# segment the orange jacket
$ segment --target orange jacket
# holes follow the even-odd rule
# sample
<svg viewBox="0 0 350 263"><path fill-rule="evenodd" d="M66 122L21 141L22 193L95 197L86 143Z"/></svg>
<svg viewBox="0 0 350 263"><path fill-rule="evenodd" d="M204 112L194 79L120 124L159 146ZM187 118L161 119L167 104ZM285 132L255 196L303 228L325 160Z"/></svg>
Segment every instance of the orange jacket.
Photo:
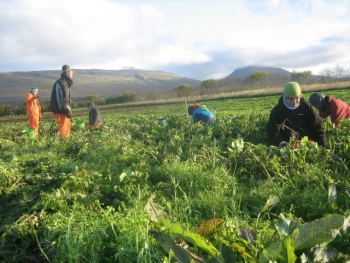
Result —
<svg viewBox="0 0 350 263"><path fill-rule="evenodd" d="M39 118L42 118L42 113L41 106L38 100L34 96L32 93L29 93L28 95L27 93L26 100L27 116L39 116Z"/></svg>

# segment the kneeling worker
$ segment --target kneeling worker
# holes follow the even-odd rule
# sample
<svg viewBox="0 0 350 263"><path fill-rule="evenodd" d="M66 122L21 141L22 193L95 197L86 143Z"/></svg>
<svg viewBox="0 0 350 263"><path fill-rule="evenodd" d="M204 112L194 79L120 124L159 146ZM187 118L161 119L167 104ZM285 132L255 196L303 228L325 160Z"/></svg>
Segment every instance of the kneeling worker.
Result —
<svg viewBox="0 0 350 263"><path fill-rule="evenodd" d="M93 102L89 102L88 105L89 109L90 107L89 116L89 124L86 128L86 130L90 130L92 128L99 128L102 123L101 120L101 115L99 110L98 110Z"/></svg>

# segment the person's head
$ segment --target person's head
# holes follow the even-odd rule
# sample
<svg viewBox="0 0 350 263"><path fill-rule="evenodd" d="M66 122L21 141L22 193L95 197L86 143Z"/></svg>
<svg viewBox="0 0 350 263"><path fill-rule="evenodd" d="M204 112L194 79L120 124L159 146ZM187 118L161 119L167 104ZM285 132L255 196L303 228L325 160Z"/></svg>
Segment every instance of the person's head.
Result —
<svg viewBox="0 0 350 263"><path fill-rule="evenodd" d="M38 92L38 88L36 87L31 87L31 88L30 92L35 96L36 96Z"/></svg>
<svg viewBox="0 0 350 263"><path fill-rule="evenodd" d="M66 73L70 78L73 78L74 73L72 69L71 69L69 65L63 65L62 67L62 71Z"/></svg>
<svg viewBox="0 0 350 263"><path fill-rule="evenodd" d="M87 107L91 109L95 108L95 104L92 102L88 102L87 106L89 106Z"/></svg>
<svg viewBox="0 0 350 263"><path fill-rule="evenodd" d="M295 108L299 106L300 100L302 96L301 89L298 83L296 82L289 82L285 85L284 89L283 94L284 101L289 105L285 105L293 108Z"/></svg>
<svg viewBox="0 0 350 263"><path fill-rule="evenodd" d="M325 97L326 96L321 93L313 93L309 98L309 103L313 106L318 109L322 108L322 107Z"/></svg>
<svg viewBox="0 0 350 263"><path fill-rule="evenodd" d="M195 109L194 110L194 106L189 106L188 109L188 114L192 116L193 113Z"/></svg>

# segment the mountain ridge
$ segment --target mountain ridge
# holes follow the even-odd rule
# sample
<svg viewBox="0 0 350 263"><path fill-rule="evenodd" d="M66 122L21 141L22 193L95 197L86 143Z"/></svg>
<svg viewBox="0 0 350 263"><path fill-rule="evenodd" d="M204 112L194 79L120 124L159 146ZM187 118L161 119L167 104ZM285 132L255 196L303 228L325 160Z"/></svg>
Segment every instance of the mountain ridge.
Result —
<svg viewBox="0 0 350 263"><path fill-rule="evenodd" d="M197 87L202 81L181 76L172 73L161 71L130 68L124 68L116 70L94 69L74 69L74 82L71 93L72 99L83 99L88 95L95 94L102 98L109 97L120 96L124 91L145 92L170 90L182 84L189 84ZM61 70L44 70L42 71L32 71L0 72L0 92L2 95L0 98L0 105L8 104L11 105L19 105L25 102L25 96L33 85L39 88L40 101L44 102L50 99L53 84L61 75ZM246 78L251 75L256 71L264 71L270 74L279 74L289 77L292 72L279 68L252 65L245 67L236 69L229 75L221 80L240 77Z"/></svg>

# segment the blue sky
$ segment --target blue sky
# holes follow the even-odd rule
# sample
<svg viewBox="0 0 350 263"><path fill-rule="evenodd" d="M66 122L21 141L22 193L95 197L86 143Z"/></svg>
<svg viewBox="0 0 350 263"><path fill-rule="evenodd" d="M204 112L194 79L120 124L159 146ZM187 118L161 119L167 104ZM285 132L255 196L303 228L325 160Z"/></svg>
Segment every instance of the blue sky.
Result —
<svg viewBox="0 0 350 263"><path fill-rule="evenodd" d="M49 70L60 69L63 64L69 64L72 68L91 69L119 69L129 67L148 70L160 70L199 80L225 77L236 69L251 65L257 65L282 68L291 71L311 70L315 74L325 69L340 66L350 69L350 0L210 0L43 0L0 0L0 72Z"/></svg>

